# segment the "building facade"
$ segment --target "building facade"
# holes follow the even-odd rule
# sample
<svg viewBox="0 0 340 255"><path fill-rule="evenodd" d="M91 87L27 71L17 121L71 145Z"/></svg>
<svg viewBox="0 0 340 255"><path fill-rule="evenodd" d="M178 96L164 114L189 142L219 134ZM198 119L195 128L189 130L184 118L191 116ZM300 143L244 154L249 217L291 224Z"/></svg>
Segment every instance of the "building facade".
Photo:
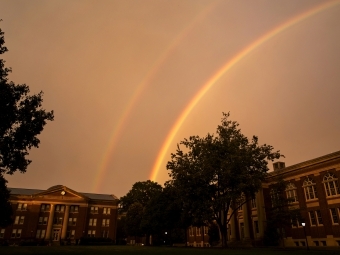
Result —
<svg viewBox="0 0 340 255"><path fill-rule="evenodd" d="M242 245L261 245L264 237L267 219L272 206L273 186L279 179L283 180L286 186L285 195L291 201L289 207L299 209L301 216L301 220L294 220L290 226L285 228L283 240L285 246L331 246L340 246L340 190L339 186L340 170L340 151L287 167L283 162L276 162L274 165L274 171L269 174L258 193L256 195L256 199L247 202L240 207L230 220L228 228L228 239L230 244L235 243ZM195 247L209 246L209 238L204 228L190 227L188 230L188 244Z"/></svg>
<svg viewBox="0 0 340 255"><path fill-rule="evenodd" d="M118 200L116 196L112 195L87 193L78 192L62 185L57 185L45 190L26 189L16 188L8 188L11 192L10 200L13 210L14 223L6 228L0 228L0 242L6 242L10 244L18 243L23 240L33 240L55 244L59 244L63 242L76 243L83 237L102 237L116 240L116 232Z"/></svg>

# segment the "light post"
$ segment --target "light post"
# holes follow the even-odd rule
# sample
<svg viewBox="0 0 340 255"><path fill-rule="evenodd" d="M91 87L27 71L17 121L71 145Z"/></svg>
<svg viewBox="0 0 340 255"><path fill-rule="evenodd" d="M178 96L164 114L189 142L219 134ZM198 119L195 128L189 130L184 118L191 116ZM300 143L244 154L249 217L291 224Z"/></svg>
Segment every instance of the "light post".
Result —
<svg viewBox="0 0 340 255"><path fill-rule="evenodd" d="M309 247L307 238L305 228L305 224L306 226L305 222L302 222L301 224L303 227L305 238L306 242L307 250L309 250Z"/></svg>

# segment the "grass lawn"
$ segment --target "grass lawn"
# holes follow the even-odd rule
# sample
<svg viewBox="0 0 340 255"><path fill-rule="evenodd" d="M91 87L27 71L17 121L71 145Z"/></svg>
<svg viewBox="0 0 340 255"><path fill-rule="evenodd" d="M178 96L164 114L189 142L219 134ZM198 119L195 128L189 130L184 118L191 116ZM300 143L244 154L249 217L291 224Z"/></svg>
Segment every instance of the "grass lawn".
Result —
<svg viewBox="0 0 340 255"><path fill-rule="evenodd" d="M336 255L340 254L340 249L334 250L313 249L309 251L302 249L288 249L262 248L236 249L229 249L205 248L189 248L167 247L152 247L130 246L64 246L56 247L58 246L47 247L43 246L33 247L22 247L18 246L16 247L0 247L0 255L22 255L33 254L40 255L51 254L72 255L76 254L89 255L107 255L112 254L125 255L129 254L148 255L154 255L158 254L163 255L168 255L172 254L177 255L194 255L207 254L218 255L222 254L233 255L270 255L274 254L281 255L298 255L302 254L315 255Z"/></svg>

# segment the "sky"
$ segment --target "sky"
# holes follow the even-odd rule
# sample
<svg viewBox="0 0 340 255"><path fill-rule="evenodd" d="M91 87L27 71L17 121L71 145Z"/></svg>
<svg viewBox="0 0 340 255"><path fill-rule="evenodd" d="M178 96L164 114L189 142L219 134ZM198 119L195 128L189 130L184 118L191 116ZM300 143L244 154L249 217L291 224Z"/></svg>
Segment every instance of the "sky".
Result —
<svg viewBox="0 0 340 255"><path fill-rule="evenodd" d="M5 33L5 44L9 50L3 57L12 71L9 78L17 84L26 83L33 93L44 92L43 108L54 111L55 121L47 123L39 138L41 142L39 148L30 150L29 157L32 161L25 174L17 173L8 177L8 187L46 189L54 185L64 185L77 191L111 194L121 197L127 193L135 182L151 179L162 184L168 179L166 165L179 142L192 135L204 136L208 133L215 133L224 112L230 112L230 119L238 122L242 131L247 137L258 136L260 144L269 144L285 155L284 162L288 166L340 150L340 1L300 0L142 0L38 0L0 0L0 26Z"/></svg>

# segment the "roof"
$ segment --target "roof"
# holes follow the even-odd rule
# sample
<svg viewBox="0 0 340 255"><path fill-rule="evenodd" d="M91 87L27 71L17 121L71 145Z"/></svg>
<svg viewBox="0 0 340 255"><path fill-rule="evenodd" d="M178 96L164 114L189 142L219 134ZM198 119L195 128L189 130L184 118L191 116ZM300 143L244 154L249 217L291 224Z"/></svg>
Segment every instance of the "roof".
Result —
<svg viewBox="0 0 340 255"><path fill-rule="evenodd" d="M58 186L61 186L62 188L62 185L56 185L46 190L34 189L16 188L8 188L10 191L12 195L28 195L28 196L43 192L47 191ZM113 201L118 199L115 195L111 194L101 194L91 193L77 192L87 197L92 200L106 200Z"/></svg>

